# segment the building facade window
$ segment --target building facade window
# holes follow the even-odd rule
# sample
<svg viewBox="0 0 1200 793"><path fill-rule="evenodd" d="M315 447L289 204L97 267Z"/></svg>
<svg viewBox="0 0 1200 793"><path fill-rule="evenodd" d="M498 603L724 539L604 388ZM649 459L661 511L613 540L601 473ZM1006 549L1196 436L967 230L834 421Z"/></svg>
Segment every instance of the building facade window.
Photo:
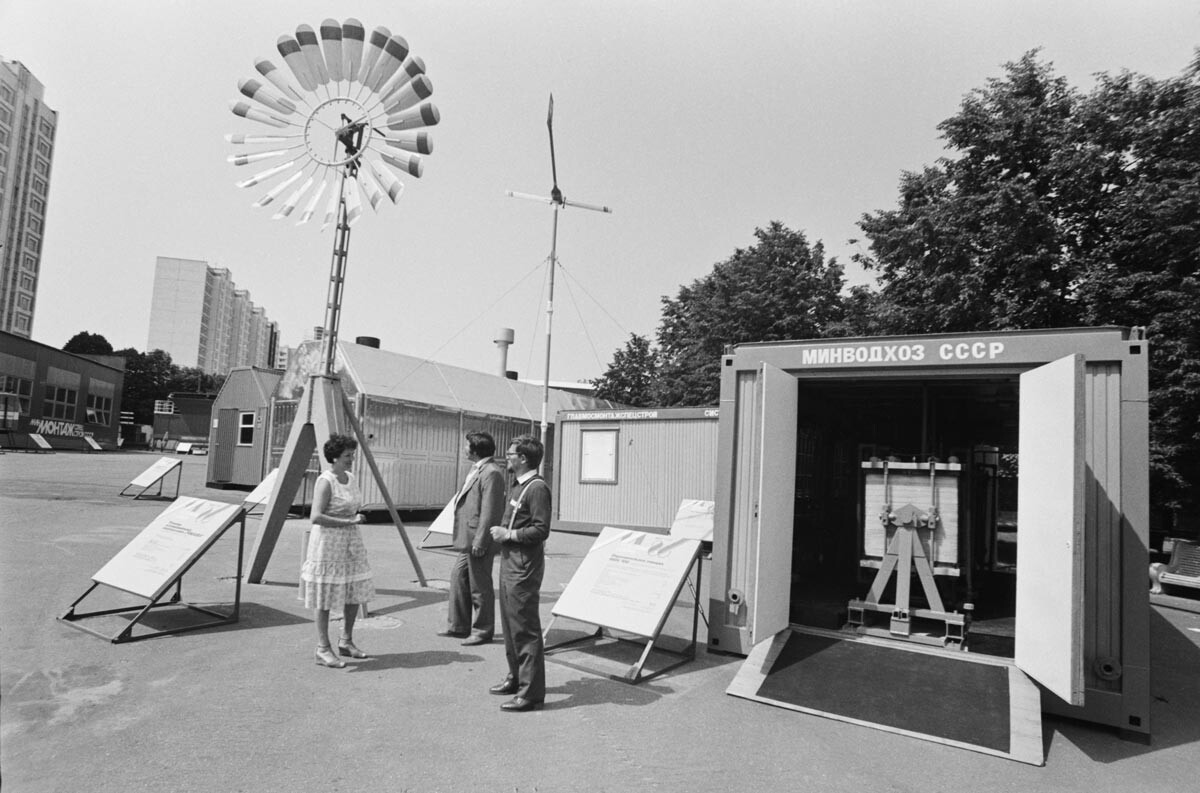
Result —
<svg viewBox="0 0 1200 793"><path fill-rule="evenodd" d="M239 446L252 446L254 441L255 419L255 412L240 412L238 443Z"/></svg>
<svg viewBox="0 0 1200 793"><path fill-rule="evenodd" d="M29 415L33 381L12 375L0 375L0 410L4 411L12 418L11 414L16 413L23 415Z"/></svg>
<svg viewBox="0 0 1200 793"><path fill-rule="evenodd" d="M619 431L615 428L598 428L582 430L581 435L580 483L598 483L613 484L617 483L617 455Z"/></svg>
<svg viewBox="0 0 1200 793"><path fill-rule="evenodd" d="M106 425L111 424L113 399L111 397L107 397L94 394L89 394L87 398L86 413L88 423Z"/></svg>
<svg viewBox="0 0 1200 793"><path fill-rule="evenodd" d="M114 383L89 377L87 404L86 405L87 422L95 424L110 425L112 421L112 409L116 388Z"/></svg>
<svg viewBox="0 0 1200 793"><path fill-rule="evenodd" d="M47 384L44 391L43 412L43 417L70 421L74 421L76 417L77 398L78 392L73 389Z"/></svg>

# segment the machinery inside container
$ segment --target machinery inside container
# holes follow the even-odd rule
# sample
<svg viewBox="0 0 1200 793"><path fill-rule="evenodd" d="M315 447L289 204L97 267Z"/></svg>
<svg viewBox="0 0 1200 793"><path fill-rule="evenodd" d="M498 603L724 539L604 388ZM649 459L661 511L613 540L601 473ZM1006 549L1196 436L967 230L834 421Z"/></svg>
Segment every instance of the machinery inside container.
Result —
<svg viewBox="0 0 1200 793"><path fill-rule="evenodd" d="M875 586L880 564L873 566L864 551L864 532L879 528L880 514L864 514L864 463L872 460L922 464L957 462L957 510L939 517L947 531L957 532L957 564L941 565L933 580L946 610L969 613L969 650L1011 657L1015 624L1016 522L1019 380L1008 375L973 379L907 379L873 378L856 382L803 379L799 380L791 602L789 619L794 623L835 629L846 627L848 604ZM930 608L915 575L908 597L915 608ZM896 603L898 572L879 593L881 603Z"/></svg>

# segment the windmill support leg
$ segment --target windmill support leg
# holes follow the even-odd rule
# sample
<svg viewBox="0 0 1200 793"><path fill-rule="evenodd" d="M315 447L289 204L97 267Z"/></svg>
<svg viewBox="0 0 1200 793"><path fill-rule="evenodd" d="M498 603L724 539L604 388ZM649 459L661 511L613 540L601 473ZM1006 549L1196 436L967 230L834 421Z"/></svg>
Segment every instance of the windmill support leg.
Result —
<svg viewBox="0 0 1200 793"><path fill-rule="evenodd" d="M341 391L336 378L325 376L310 376L296 413L279 467L280 471L262 517L251 555L251 563L247 578L248 583L260 583L283 526L314 452L330 435L341 428L340 399L333 390Z"/></svg>
<svg viewBox="0 0 1200 793"><path fill-rule="evenodd" d="M314 452L331 434L352 432L357 440L407 552L422 587L428 586L424 573L369 447L367 438L336 376L312 375L302 397L279 468L280 472L262 518L252 553L252 562L247 578L248 583L261 582L287 516Z"/></svg>

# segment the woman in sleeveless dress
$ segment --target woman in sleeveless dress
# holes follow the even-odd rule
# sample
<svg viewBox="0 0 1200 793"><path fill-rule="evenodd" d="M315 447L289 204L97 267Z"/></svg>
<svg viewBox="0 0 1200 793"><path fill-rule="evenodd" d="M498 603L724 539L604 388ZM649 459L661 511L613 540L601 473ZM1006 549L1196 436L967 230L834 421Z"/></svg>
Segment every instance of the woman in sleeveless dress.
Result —
<svg viewBox="0 0 1200 793"><path fill-rule="evenodd" d="M316 663L338 669L346 665L338 655L359 659L370 657L353 643L353 630L360 604L369 602L374 593L373 578L358 525L365 520L360 513L361 497L351 473L357 443L351 436L333 434L323 446L323 455L332 468L321 473L316 481L311 516L312 528L305 561L301 570L301 595L306 607L314 609L317 635ZM343 613L343 627L335 655L329 637L330 611L341 608Z"/></svg>

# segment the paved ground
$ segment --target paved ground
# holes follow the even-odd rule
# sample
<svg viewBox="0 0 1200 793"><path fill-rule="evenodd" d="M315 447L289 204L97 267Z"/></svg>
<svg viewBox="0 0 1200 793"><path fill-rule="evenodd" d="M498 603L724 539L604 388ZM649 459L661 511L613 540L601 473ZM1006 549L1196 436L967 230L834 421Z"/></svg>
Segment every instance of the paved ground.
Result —
<svg viewBox="0 0 1200 793"><path fill-rule="evenodd" d="M856 791L1193 791L1200 754L1200 614L1157 606L1152 616L1154 741L1148 746L1123 741L1109 730L1062 720L1046 721L1047 766L1038 768L740 700L724 694L740 659L712 654L635 687L603 676L636 660L636 649L623 644L551 657L547 709L529 714L503 714L485 689L504 673L502 644L471 648L433 635L443 624L450 555L433 550L419 552L430 587L421 588L394 529L383 524L364 527L380 594L357 637L377 658L335 671L314 665L311 617L294 597L303 522L289 520L262 584L242 586L242 620L231 626L114 645L55 620L90 585L90 578L164 507L162 502L130 500L116 494L159 456L140 453L28 455L0 455L0 756L5 793L140 791L368 791ZM193 602L231 603L236 541L223 538L184 580L184 596ZM591 538L564 534L551 538L545 615L591 543ZM243 494L204 488L206 457L185 457L181 493L222 501L238 502ZM670 633L683 637L691 626L686 608L672 615ZM95 608L137 602L103 589ZM98 617L95 625L114 634L124 624L119 617ZM407 528L415 544L425 532L415 523ZM248 553L257 525L251 520L246 543Z"/></svg>

